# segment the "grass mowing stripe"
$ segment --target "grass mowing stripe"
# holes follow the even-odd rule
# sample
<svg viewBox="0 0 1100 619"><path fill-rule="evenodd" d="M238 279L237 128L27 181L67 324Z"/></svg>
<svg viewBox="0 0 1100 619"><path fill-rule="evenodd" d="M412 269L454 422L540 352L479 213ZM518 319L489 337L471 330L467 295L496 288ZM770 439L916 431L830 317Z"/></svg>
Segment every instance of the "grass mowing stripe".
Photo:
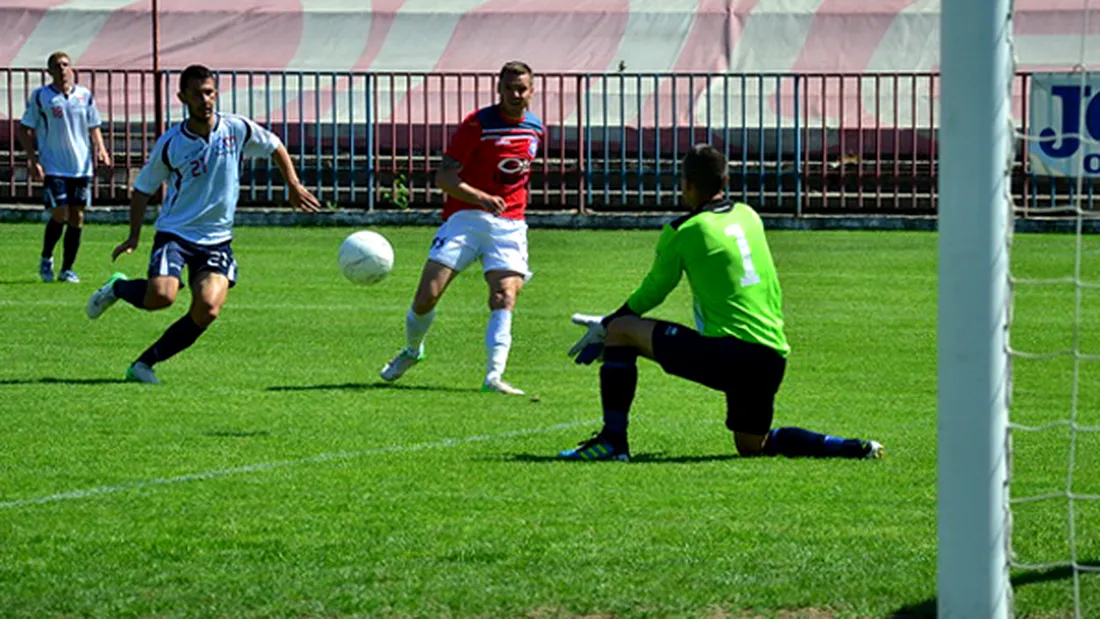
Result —
<svg viewBox="0 0 1100 619"><path fill-rule="evenodd" d="M586 427L432 450L426 444L599 417L598 373L577 369L563 353L581 332L566 320L575 311L601 312L619 306L649 269L660 231L530 230L535 276L521 294L508 377L541 397L537 410L515 400L476 394L483 376L486 287L477 268L452 282L428 340L429 362L397 389L378 389L371 377L401 342L403 321L435 228L384 228L399 258L388 281L365 289L345 282L335 265L335 252L349 228L242 228L233 244L245 273L214 330L164 368L169 389L124 387L102 372L155 340L191 296L184 290L171 312L151 317L121 305L96 323L83 316L88 295L115 270L143 271L146 255L114 265L108 256L126 226L88 226L79 270L86 284L45 286L35 281L42 225L0 225L0 322L5 328L0 345L0 501L41 498L45 505L0 508L0 616L67 616L475 616L803 616L910 616L935 607L936 236L932 233L775 232L769 235L783 284L785 320L795 352L778 400L776 424L880 440L891 454L881 463L737 458L724 424L726 403L720 394L663 375L660 366L642 361L631 433L634 458L629 466L563 465L552 455L586 433ZM1012 339L1024 351L1071 348L1077 293L1084 294L1079 349L1100 351L1100 291L1063 286L1017 286ZM1013 423L1039 427L1063 420L1073 385L1072 358L1013 362ZM1043 495L1064 487L1069 440L1063 427L1042 433L1017 433L1013 439L1013 496ZM1063 563L1068 555L1066 501L1015 504L1012 547L1023 564ZM1072 235L1018 235L1012 251L1013 275L1022 280L1060 279L1075 272L1077 248ZM1021 616L1062 617L1073 613L1073 575L1067 570L1028 574L1014 570L1015 606ZM1100 437L1079 435L1074 492L1097 494L1100 482ZM232 469L387 448L421 450L253 472ZM1079 423L1100 424L1100 391L1095 376L1081 374ZM653 316L691 325L692 298L683 282ZM1081 574L1082 616L1100 616L1100 581ZM1100 502L1075 504L1078 532L1095 532ZM1078 557L1100 557L1100 536L1078 534ZM1100 281L1100 253L1084 254L1082 281ZM117 485L107 500L50 497ZM201 484L167 479L205 471L224 476ZM154 489L122 486L161 477Z"/></svg>
<svg viewBox="0 0 1100 619"><path fill-rule="evenodd" d="M585 420L493 434L484 434L409 445L398 445L354 452L328 453L304 459L259 463L245 466L214 470L110 486L104 486L60 493L34 498L0 502L0 509L10 509L32 505L37 505L69 500L75 500L151 487L206 480L309 464L313 464L393 453L407 453L429 449L444 448L499 439L520 437L568 429L593 422L590 418Z"/></svg>
<svg viewBox="0 0 1100 619"><path fill-rule="evenodd" d="M363 310L368 307L373 312L400 312L409 310L409 304L398 305L368 304L291 304L269 303L258 304L246 303L235 303L231 301L226 304L227 309L249 311L311 311L350 312ZM59 300L31 300L25 301L0 299L0 306L37 307L74 307L82 313L84 309L83 302L75 304L71 301ZM479 306L456 306L446 308L446 314L467 314L478 315L489 314L489 310ZM532 308L521 308L517 310L521 315L538 316L562 316L562 312L534 307ZM178 308L190 305L189 297L181 295L175 304ZM562 321L564 323L569 316L565 316Z"/></svg>

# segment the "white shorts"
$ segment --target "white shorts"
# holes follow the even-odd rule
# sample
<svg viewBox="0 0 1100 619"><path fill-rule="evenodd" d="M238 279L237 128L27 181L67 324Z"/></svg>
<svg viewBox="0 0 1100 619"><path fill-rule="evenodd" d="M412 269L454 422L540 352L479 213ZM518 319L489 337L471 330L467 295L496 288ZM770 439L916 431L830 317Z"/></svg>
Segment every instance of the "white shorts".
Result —
<svg viewBox="0 0 1100 619"><path fill-rule="evenodd" d="M497 217L481 210L463 210L453 214L439 229L431 245L428 259L460 272L464 270L476 259L481 258L483 272L496 271L509 271L521 274L526 281L532 275L528 267L527 226L525 221Z"/></svg>

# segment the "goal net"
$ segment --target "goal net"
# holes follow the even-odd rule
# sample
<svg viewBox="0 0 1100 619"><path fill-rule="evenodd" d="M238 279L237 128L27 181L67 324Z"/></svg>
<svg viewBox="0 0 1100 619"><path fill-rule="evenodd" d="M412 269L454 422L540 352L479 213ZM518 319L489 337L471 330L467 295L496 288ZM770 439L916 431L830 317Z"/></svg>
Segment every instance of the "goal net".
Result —
<svg viewBox="0 0 1100 619"><path fill-rule="evenodd" d="M1100 467L1100 252L1100 208L1100 75L1091 72L1091 57L1100 55L1091 29L1100 25L1088 0L1057 2L1067 21L1081 28L1069 47L1064 31L1047 52L1065 57L1039 72L1016 66L1013 45L1013 1L943 0L941 18L942 107L940 173L938 469L939 473L937 611L940 617L1100 616ZM1013 234L1020 229L1058 231L1051 234Z"/></svg>

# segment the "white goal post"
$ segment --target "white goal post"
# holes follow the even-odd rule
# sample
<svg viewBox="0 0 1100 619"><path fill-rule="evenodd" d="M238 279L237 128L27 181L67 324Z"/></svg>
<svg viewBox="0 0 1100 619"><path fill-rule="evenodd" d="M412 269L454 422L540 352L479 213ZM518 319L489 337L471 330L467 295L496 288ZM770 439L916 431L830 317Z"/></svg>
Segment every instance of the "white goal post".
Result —
<svg viewBox="0 0 1100 619"><path fill-rule="evenodd" d="M1007 430L1008 426L1009 366L1006 341L1009 301L1008 266L1012 208L1010 174L1015 135L1011 117L1011 91L1015 68L1011 48L1012 8L1010 0L943 0L941 8L941 109L938 190L938 310L937 485L938 495L937 610L940 619L997 619L1012 616L1008 555L1009 529Z"/></svg>

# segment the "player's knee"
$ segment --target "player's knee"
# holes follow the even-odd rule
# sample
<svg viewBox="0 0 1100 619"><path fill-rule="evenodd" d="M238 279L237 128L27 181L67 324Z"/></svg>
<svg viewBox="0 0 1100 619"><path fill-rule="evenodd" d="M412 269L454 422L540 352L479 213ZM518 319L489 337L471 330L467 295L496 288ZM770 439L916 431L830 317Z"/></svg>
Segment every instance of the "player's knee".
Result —
<svg viewBox="0 0 1100 619"><path fill-rule="evenodd" d="M68 222L70 226L77 227L82 227L84 223L84 209L77 207L68 207Z"/></svg>
<svg viewBox="0 0 1100 619"><path fill-rule="evenodd" d="M214 305L203 303L199 303L194 306L191 311L191 317L197 325L204 328L207 327L217 319L220 313L221 305Z"/></svg>
<svg viewBox="0 0 1100 619"><path fill-rule="evenodd" d="M612 320L606 327L606 336L605 341L607 346L636 346L633 327L635 322L638 320L635 316L621 316Z"/></svg>
<svg viewBox="0 0 1100 619"><path fill-rule="evenodd" d="M491 310L510 310L514 309L516 297L515 290L504 289L490 290L489 301L489 306Z"/></svg>
<svg viewBox="0 0 1100 619"><path fill-rule="evenodd" d="M145 308L149 310L158 310L170 307L174 302L175 298L175 294L167 294L153 290L150 290L147 294L145 300Z"/></svg>
<svg viewBox="0 0 1100 619"><path fill-rule="evenodd" d="M148 286L146 290L145 301L145 308L148 310L158 310L168 308L174 303L178 291L170 288L159 288L155 286Z"/></svg>
<svg viewBox="0 0 1100 619"><path fill-rule="evenodd" d="M60 224L64 224L68 221L69 215L69 209L66 207L60 207L52 209L51 214L51 219L55 222Z"/></svg>
<svg viewBox="0 0 1100 619"><path fill-rule="evenodd" d="M436 306L439 299L433 295L429 294L424 294L418 293L415 297L412 306L413 312L419 315L424 315L432 311Z"/></svg>

